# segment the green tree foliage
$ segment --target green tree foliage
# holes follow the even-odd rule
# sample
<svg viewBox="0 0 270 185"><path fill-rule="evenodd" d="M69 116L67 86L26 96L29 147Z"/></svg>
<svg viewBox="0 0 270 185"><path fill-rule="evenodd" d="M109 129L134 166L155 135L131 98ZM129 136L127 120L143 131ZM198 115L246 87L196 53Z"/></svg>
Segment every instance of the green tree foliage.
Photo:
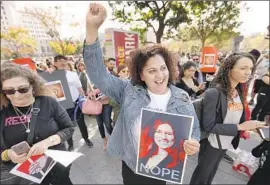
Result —
<svg viewBox="0 0 270 185"><path fill-rule="evenodd" d="M239 20L240 10L240 1L198 1L192 0L185 3L188 8L190 21L188 25L189 25L190 34L195 38L199 39L201 42L201 47L205 47L204 46L206 42L210 37L214 37L218 34L229 33L234 31L234 29L238 28L241 24Z"/></svg>
<svg viewBox="0 0 270 185"><path fill-rule="evenodd" d="M110 6L112 7L114 19L115 19L122 23L132 25L133 30L135 28L139 29L139 33L143 33L140 31L148 30L148 27L152 29L156 37L156 42L160 43L163 37L165 31L172 33L180 24L188 21L187 13L185 7L183 6L183 2L179 1L120 1L116 2L109 2Z"/></svg>

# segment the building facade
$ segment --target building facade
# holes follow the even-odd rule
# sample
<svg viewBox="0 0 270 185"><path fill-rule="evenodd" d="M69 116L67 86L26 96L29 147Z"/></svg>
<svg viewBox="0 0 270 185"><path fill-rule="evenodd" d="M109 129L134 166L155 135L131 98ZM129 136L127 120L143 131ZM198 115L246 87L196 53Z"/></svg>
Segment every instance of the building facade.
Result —
<svg viewBox="0 0 270 185"><path fill-rule="evenodd" d="M28 30L29 32L30 38L31 36L35 40L37 44L36 47L36 51L34 55L36 57L54 56L54 53L49 46L49 42L53 39L47 34L47 29L43 27L39 20L32 16L16 9L16 5L15 2L9 1L1 1L1 32L8 31L6 30L10 27L21 27ZM5 42L1 42L1 46L7 45L5 43Z"/></svg>

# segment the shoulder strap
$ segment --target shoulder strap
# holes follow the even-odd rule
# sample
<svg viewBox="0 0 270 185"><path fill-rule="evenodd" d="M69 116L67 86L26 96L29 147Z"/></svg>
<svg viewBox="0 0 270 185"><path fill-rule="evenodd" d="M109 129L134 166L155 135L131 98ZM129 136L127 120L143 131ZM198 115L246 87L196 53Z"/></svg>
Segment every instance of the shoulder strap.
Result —
<svg viewBox="0 0 270 185"><path fill-rule="evenodd" d="M32 110L31 111L30 129L30 133L27 136L27 141L30 146L32 145L34 140L34 136L36 124L37 117L40 111L40 100L41 99L37 98L34 103L33 106Z"/></svg>
<svg viewBox="0 0 270 185"><path fill-rule="evenodd" d="M220 89L217 88L218 92L219 92L217 106L217 111L218 115L220 112L222 115L222 109L221 102L220 98L221 100L221 93ZM222 150L222 147L219 135L218 134L214 134L216 135L218 145L220 150ZM217 121L217 116L216 119Z"/></svg>
<svg viewBox="0 0 270 185"><path fill-rule="evenodd" d="M6 147L4 140L3 133L5 121L4 110L2 110L1 113L1 142L0 140L1 144L1 150L5 149Z"/></svg>

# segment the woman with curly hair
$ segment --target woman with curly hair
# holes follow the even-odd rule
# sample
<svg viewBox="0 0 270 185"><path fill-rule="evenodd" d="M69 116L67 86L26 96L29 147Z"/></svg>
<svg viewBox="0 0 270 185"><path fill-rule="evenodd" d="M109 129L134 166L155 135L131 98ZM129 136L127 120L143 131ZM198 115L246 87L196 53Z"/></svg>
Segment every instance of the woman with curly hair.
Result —
<svg viewBox="0 0 270 185"><path fill-rule="evenodd" d="M6 184L9 179L3 179L2 174L4 174L3 165L7 170L11 170L16 164L24 162L33 156L44 154L47 149L66 150L64 142L68 140L72 135L74 131L71 120L65 110L57 101L53 96L51 91L46 88L43 80L28 68L9 62L2 64L1 67L1 108L2 106L1 115L1 183ZM41 184L68 184L72 184L69 175L70 167L66 168L59 163L57 163L52 169L42 182ZM33 145L29 144L31 148L23 153L19 153L12 149L11 147L24 141L31 142L34 144ZM24 181L21 177L16 177L16 182L13 181L13 184L20 184ZM33 127L32 116L36 113L37 115L36 120ZM32 140L28 141L29 135L33 136ZM38 109L40 112L33 112Z"/></svg>
<svg viewBox="0 0 270 185"><path fill-rule="evenodd" d="M138 143L140 132L140 117L142 108L148 108L165 111L169 113L190 115L195 117L192 133L192 139L184 141L184 151L189 155L193 155L198 152L199 146L198 140L200 136L198 120L194 109L187 93L171 84L174 78L174 72L175 62L170 52L165 48L159 45L149 46L145 48L138 49L132 53L129 63L131 81L123 80L114 76L107 71L103 63L102 51L100 45L98 38L97 40L98 29L106 17L106 9L101 5L94 3L90 5L86 20L86 37L83 54L87 72L91 80L101 92L112 98L120 104L120 113L111 136L108 142L107 151L110 154L119 158L122 162L122 174L124 184L166 184L166 182L139 175L135 173L136 164L136 160L138 152Z"/></svg>
<svg viewBox="0 0 270 185"><path fill-rule="evenodd" d="M202 102L201 123L202 131L205 132L208 137L201 140L198 164L193 173L190 184L211 184L218 168L220 162L226 151L231 145L236 149L239 143L241 131L248 131L253 129L266 127L265 123L254 120L246 121L245 110L245 99L246 87L254 73L254 68L255 60L252 55L245 53L234 53L227 57L218 72L216 77L212 82L210 88L206 90L204 98Z"/></svg>

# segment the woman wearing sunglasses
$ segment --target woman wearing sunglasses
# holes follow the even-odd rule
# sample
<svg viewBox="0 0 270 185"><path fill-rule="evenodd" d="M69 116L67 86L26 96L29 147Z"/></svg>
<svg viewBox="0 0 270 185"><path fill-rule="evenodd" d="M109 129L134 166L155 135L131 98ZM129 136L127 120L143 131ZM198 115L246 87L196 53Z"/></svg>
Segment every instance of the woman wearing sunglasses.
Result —
<svg viewBox="0 0 270 185"><path fill-rule="evenodd" d="M8 62L1 66L1 118L1 161L6 166L13 167L18 163L23 163L32 156L43 154L48 149L61 150L65 151L66 149L64 142L71 137L74 131L71 120L63 107L56 101L51 92L47 90L42 79L33 72L26 68L19 65ZM68 184L72 184L69 175L70 167L66 168L57 163L52 169L42 182L41 184ZM34 134L33 140L33 144L28 152L20 154L10 147L27 140L29 134ZM33 107L40 109L35 122L35 127L31 131L31 120ZM24 180L18 177L19 183ZM1 174L1 182L3 180Z"/></svg>

